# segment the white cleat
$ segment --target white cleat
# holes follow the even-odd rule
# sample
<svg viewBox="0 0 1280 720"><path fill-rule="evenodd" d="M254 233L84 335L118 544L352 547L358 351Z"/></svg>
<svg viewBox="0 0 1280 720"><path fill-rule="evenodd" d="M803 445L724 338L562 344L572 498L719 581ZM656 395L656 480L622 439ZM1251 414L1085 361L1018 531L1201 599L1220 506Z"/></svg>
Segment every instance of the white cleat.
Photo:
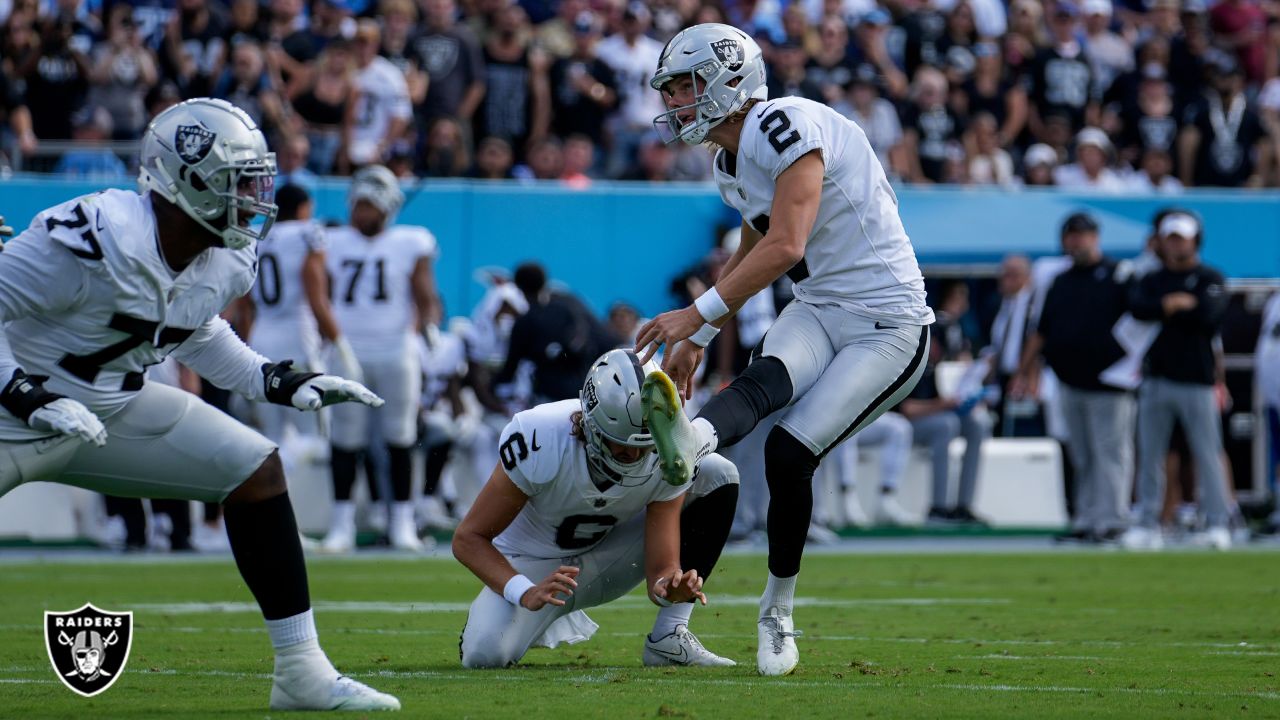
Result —
<svg viewBox="0 0 1280 720"><path fill-rule="evenodd" d="M401 709L400 701L394 696L380 692L364 684L343 675L337 675L328 681L314 682L283 682L277 673L271 692L270 705L271 710L298 710L383 711L397 711Z"/></svg>
<svg viewBox="0 0 1280 720"><path fill-rule="evenodd" d="M871 520L863 508L859 499L855 488L845 488L842 493L843 499L843 509L846 526L867 527L871 525Z"/></svg>
<svg viewBox="0 0 1280 720"><path fill-rule="evenodd" d="M920 518L910 513L899 504L894 493L881 493L880 503L877 513L877 520L884 524L894 526L907 526L919 524Z"/></svg>
<svg viewBox="0 0 1280 720"><path fill-rule="evenodd" d="M705 648L694 634L685 625L679 625L674 632L656 640L647 635L643 654L643 665L648 666L736 666L735 661L715 654Z"/></svg>
<svg viewBox="0 0 1280 720"><path fill-rule="evenodd" d="M1119 543L1122 548L1129 550L1159 551L1163 549L1164 543L1161 531L1157 528L1149 528L1141 526L1132 526L1119 539Z"/></svg>
<svg viewBox="0 0 1280 720"><path fill-rule="evenodd" d="M1225 526L1210 527L1203 531L1192 535L1190 539L1190 544L1195 547L1200 547L1215 550L1228 550L1232 545L1231 531Z"/></svg>
<svg viewBox="0 0 1280 720"><path fill-rule="evenodd" d="M443 502L437 497L431 496L423 499L417 508L421 524L425 528L437 530L453 530L458 522L447 513Z"/></svg>
<svg viewBox="0 0 1280 720"><path fill-rule="evenodd" d="M353 552L355 548L356 532L354 524L334 526L320 543L320 552L335 554L347 554Z"/></svg>
<svg viewBox="0 0 1280 720"><path fill-rule="evenodd" d="M770 609L768 613L758 621L758 645L757 658L759 674L766 676L781 676L791 674L798 663L798 650L794 638L801 634L794 630L794 623L791 614L784 614L776 607Z"/></svg>
<svg viewBox="0 0 1280 720"><path fill-rule="evenodd" d="M649 428L654 441L664 479L671 485L679 486L690 482L698 460L710 451L710 446L701 444L691 422L684 412L680 399L680 393L670 378L662 371L656 370L648 374L643 384L641 397L645 422Z"/></svg>
<svg viewBox="0 0 1280 720"><path fill-rule="evenodd" d="M392 509L390 518L389 537L390 544L394 549L415 552L422 552L427 548L419 537L412 506L407 503L397 503Z"/></svg>

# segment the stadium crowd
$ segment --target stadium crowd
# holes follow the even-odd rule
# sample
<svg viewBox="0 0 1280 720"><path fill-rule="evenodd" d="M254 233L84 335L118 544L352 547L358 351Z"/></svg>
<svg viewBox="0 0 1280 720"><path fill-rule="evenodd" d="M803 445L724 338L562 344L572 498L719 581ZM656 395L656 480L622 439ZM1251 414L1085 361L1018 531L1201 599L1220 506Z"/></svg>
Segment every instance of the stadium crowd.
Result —
<svg viewBox="0 0 1280 720"><path fill-rule="evenodd" d="M0 168L50 171L99 178L125 178L130 150L152 116L180 99L204 95L225 98L248 111L266 130L285 179L304 184L313 175L347 174L368 163L384 162L400 176L557 179L579 188L597 178L656 181L708 179L711 158L695 148L663 145L650 125L662 101L646 84L666 39L693 22L724 21L752 32L767 53L770 95L800 95L827 103L862 125L892 179L910 184L1045 185L1098 190L1176 192L1181 186L1274 187L1280 183L1280 3L1253 0L903 0L710 1L638 0L145 0L2 0L0 12Z"/></svg>

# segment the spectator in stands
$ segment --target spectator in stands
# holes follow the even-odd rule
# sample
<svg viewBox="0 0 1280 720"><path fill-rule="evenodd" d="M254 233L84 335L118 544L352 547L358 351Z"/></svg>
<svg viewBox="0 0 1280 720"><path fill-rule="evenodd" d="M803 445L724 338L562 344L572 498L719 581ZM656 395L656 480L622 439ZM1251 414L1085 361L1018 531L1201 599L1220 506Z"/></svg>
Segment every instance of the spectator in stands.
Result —
<svg viewBox="0 0 1280 720"><path fill-rule="evenodd" d="M1019 430L1020 413L1019 398L1014 397L1012 391L1013 381L1018 372L1030 322L1032 296L1030 260L1024 255L1014 254L1003 257L997 282L1000 304L990 329L991 380L1000 392L1000 400L992 409L995 415L995 433L999 436L1014 436L1022 434Z"/></svg>
<svg viewBox="0 0 1280 720"><path fill-rule="evenodd" d="M177 0L177 11L165 31L164 50L162 57L162 69L165 76L174 80L186 97L207 96L222 73L227 53L225 37L229 26L223 5L202 0Z"/></svg>
<svg viewBox="0 0 1280 720"><path fill-rule="evenodd" d="M1119 109L1108 113L1120 127L1118 134L1120 160L1125 163L1136 165L1143 154L1148 148L1172 154L1178 134L1178 126L1171 86L1167 81L1164 68L1156 63L1150 63L1143 68L1131 95L1127 93L1118 101ZM1117 83L1128 85L1127 77L1122 77Z"/></svg>
<svg viewBox="0 0 1280 720"><path fill-rule="evenodd" d="M429 127L424 145L419 171L427 177L463 177L471 165L463 129L457 119L446 117L439 117Z"/></svg>
<svg viewBox="0 0 1280 720"><path fill-rule="evenodd" d="M480 141L476 154L476 165L471 174L473 178L490 180L509 179L513 177L512 170L514 162L513 152L508 142L500 138L489 137Z"/></svg>
<svg viewBox="0 0 1280 720"><path fill-rule="evenodd" d="M488 90L475 119L476 135L481 136L497 136L509 140L518 157L528 150L529 144L542 138L549 131L551 107L547 72L549 64L546 54L531 46L528 17L523 8L513 4L497 12L492 30L482 46Z"/></svg>
<svg viewBox="0 0 1280 720"><path fill-rule="evenodd" d="M1235 187L1261 185L1262 179L1256 172L1258 159L1270 155L1267 136L1257 112L1251 106L1245 92L1243 71L1234 59L1218 52L1209 66L1209 84L1201 96L1187 108L1178 140L1179 175L1183 185Z"/></svg>
<svg viewBox="0 0 1280 720"><path fill-rule="evenodd" d="M652 182L667 182L674 179L675 157L673 149L654 133L652 133L640 143L638 156L632 170L621 178L625 180Z"/></svg>
<svg viewBox="0 0 1280 720"><path fill-rule="evenodd" d="M442 115L456 117L465 125L470 123L485 93L484 63L479 42L470 30L457 22L455 0L422 0L423 14L423 32L412 41L417 58L417 65L430 80L421 105L414 110L420 129L424 130L431 121Z"/></svg>
<svg viewBox="0 0 1280 720"><path fill-rule="evenodd" d="M344 140L345 158L339 158L340 167L351 170L373 163L380 163L386 159L392 146L406 134L413 117L407 82L403 73L390 62L377 54L381 43L381 32L377 21L364 19L358 22L354 46L356 61L354 98L348 105Z"/></svg>
<svg viewBox="0 0 1280 720"><path fill-rule="evenodd" d="M938 361L971 360L973 344L968 331L965 326L970 308L968 284L961 280L948 280L941 283L938 289L935 312L936 320L931 329L931 343L938 348Z"/></svg>
<svg viewBox="0 0 1280 720"><path fill-rule="evenodd" d="M590 171L594 163L595 155L594 145L589 137L579 134L575 134L566 139L563 146L563 164L561 174L561 180L569 187L576 189L585 189L591 185Z"/></svg>
<svg viewBox="0 0 1280 720"><path fill-rule="evenodd" d="M1073 264L1052 281L1033 332L1028 337L1015 383L1033 396L1041 374L1040 355L1059 379L1059 399L1066 424L1067 446L1075 473L1074 514L1068 539L1096 542L1114 542L1126 529L1133 468L1134 399L1128 390L1102 380L1102 372L1125 356L1112 331L1128 309L1129 270L1101 253L1098 222L1085 212L1069 216L1062 227L1061 245Z"/></svg>
<svg viewBox="0 0 1280 720"><path fill-rule="evenodd" d="M1181 22L1184 31L1170 40L1169 63L1169 77L1175 87L1175 105L1181 109L1198 100L1202 95L1206 70L1213 48L1213 40L1205 10L1205 4L1199 0L1184 0Z"/></svg>
<svg viewBox="0 0 1280 720"><path fill-rule="evenodd" d="M127 168L120 158L101 144L111 139L113 129L111 115L104 107L87 106L76 113L72 120L72 138L78 143L78 147L63 154L54 169L55 173L69 177L100 181L118 181L128 178Z"/></svg>
<svg viewBox="0 0 1280 720"><path fill-rule="evenodd" d="M112 6L108 14L106 41L98 44L92 52L93 61L90 74L89 104L103 107L111 114L114 140L131 140L139 138L148 120L144 100L146 93L158 80L158 71L154 57L143 45L143 38L133 20L133 8L126 4L120 3Z"/></svg>
<svg viewBox="0 0 1280 720"><path fill-rule="evenodd" d="M634 344L634 340L641 323L641 317L639 311L633 306L628 303L620 301L613 304L609 309L607 318L609 331L621 341L623 347L629 347L628 343Z"/></svg>
<svg viewBox="0 0 1280 720"><path fill-rule="evenodd" d="M941 183L949 180L946 173L949 148L958 145L965 129L964 122L947 104L948 86L945 76L934 67L922 66L916 73L912 86L912 101L903 114L904 148L908 165L905 175L907 181L915 183Z"/></svg>
<svg viewBox="0 0 1280 720"><path fill-rule="evenodd" d="M809 82L820 89L821 101L832 106L839 104L844 98L846 88L853 78L848 26L838 16L830 15L821 18L818 29L818 41L809 58L804 71Z"/></svg>
<svg viewBox="0 0 1280 720"><path fill-rule="evenodd" d="M1050 46L1040 50L1033 63L1028 76L1030 97L1029 130L1038 141L1055 145L1047 127L1047 120L1050 115L1059 115L1068 119L1068 133L1073 134L1085 126L1098 124L1098 108L1093 76L1077 37L1079 29L1078 10L1070 0L1062 0L1056 3L1050 22L1052 41Z"/></svg>
<svg viewBox="0 0 1280 720"><path fill-rule="evenodd" d="M881 97L877 82L878 77L874 66L864 63L854 70L847 86L847 101L836 104L835 109L863 129L872 148L888 176L892 179L899 178L907 165L904 155L902 126L896 110L891 102Z"/></svg>
<svg viewBox="0 0 1280 720"><path fill-rule="evenodd" d="M1165 493L1165 459L1174 422L1181 425L1193 456L1200 487L1200 501L1206 529L1194 538L1197 543L1222 550L1230 546L1228 488L1221 459L1222 447L1221 426L1214 389L1216 379L1214 341L1226 314L1228 299L1221 273L1201 263L1199 252L1204 237L1199 219L1188 212L1167 213L1159 225L1158 253L1164 267L1138 280L1130 296L1130 309L1135 319L1160 323L1160 332L1147 353L1138 407L1138 523L1121 539L1124 546L1135 549L1158 549L1163 545L1159 524Z"/></svg>
<svg viewBox="0 0 1280 720"><path fill-rule="evenodd" d="M269 0L266 29L268 51L281 73L290 94L295 91L294 86L309 76L311 69L308 65L318 57L323 48L313 41L312 37L308 31L308 19L303 13L303 0Z"/></svg>
<svg viewBox="0 0 1280 720"><path fill-rule="evenodd" d="M593 360L607 350L618 346L620 341L595 317L579 299L569 293L554 292L548 288L546 270L538 263L526 263L516 268L513 281L528 304L528 310L516 320L512 328L505 364L493 380L495 386L510 382L523 361L533 365L532 387L534 404L576 397L581 387L581 381Z"/></svg>
<svg viewBox="0 0 1280 720"><path fill-rule="evenodd" d="M958 111L971 117L983 112L989 113L998 123L997 140L1000 148L1009 148L1019 137L1025 128L1027 117L1027 95L1021 82L1007 71L996 43L984 41L973 45L975 64L973 75L961 86L960 103L954 104Z"/></svg>
<svg viewBox="0 0 1280 720"><path fill-rule="evenodd" d="M1084 32L1084 55L1091 69L1093 82L1092 92L1095 97L1102 98L1118 76L1133 69L1135 60L1133 48L1128 40L1111 30L1112 20L1112 0L1083 0L1081 7L1084 18L1083 26Z"/></svg>
<svg viewBox="0 0 1280 720"><path fill-rule="evenodd" d="M72 130L71 117L84 106L88 89L89 69L88 59L69 45L74 26L70 22L47 19L41 23L37 50L26 55L21 64L15 64L15 77L26 79L25 96L35 134L42 139L70 139Z"/></svg>
<svg viewBox="0 0 1280 720"><path fill-rule="evenodd" d="M302 131L307 135L311 150L307 168L320 175L333 173L350 121L348 108L356 91L355 76L355 64L350 44L343 39L329 44L316 61L315 71L306 73L299 83L291 83L291 104Z"/></svg>
<svg viewBox="0 0 1280 720"><path fill-rule="evenodd" d="M1138 192L1161 194L1178 194L1184 189L1182 184L1173 174L1173 159L1167 150L1149 147L1142 154L1137 171L1130 174L1126 179L1128 187Z"/></svg>
<svg viewBox="0 0 1280 720"><path fill-rule="evenodd" d="M947 17L939 8L937 2L927 0L921 2L900 21L905 40L904 53L904 70L911 77L915 78L922 65L940 69L945 63L945 48L940 46L947 31Z"/></svg>
<svg viewBox="0 0 1280 720"><path fill-rule="evenodd" d="M22 94L17 84L0 67L0 160L4 159L4 151L8 149L12 143L14 149L19 156L16 160L21 160L21 157L35 152L38 145L38 140L32 128L30 112L26 105Z"/></svg>
<svg viewBox="0 0 1280 720"><path fill-rule="evenodd" d="M572 26L572 48L570 54L557 60L551 67L549 78L553 114L552 129L560 138L580 133L588 136L597 147L601 147L605 141L604 130L609 113L616 107L619 98L616 80L612 68L597 56L596 47L600 37L600 20L592 13L585 11L577 15ZM581 0L562 0L563 4L571 5Z"/></svg>
<svg viewBox="0 0 1280 720"><path fill-rule="evenodd" d="M772 55L773 60L767 71L768 94L769 98L788 96L802 97L819 102L823 101L823 88L808 78L805 67L808 57L804 47L796 42L789 40L776 46Z"/></svg>
<svg viewBox="0 0 1280 720"><path fill-rule="evenodd" d="M840 463L840 481L844 516L848 525L866 526L872 523L901 526L916 524L919 518L903 508L898 498L901 479L909 463L913 439L911 422L899 413L890 411L881 415L870 424L841 443L835 451ZM879 448L879 499L872 517L866 513L857 494L857 476L860 451L864 448Z"/></svg>
<svg viewBox="0 0 1280 720"><path fill-rule="evenodd" d="M563 167L563 145L558 139L552 136L548 136L536 142L529 151L526 164L515 166L513 172L514 176L523 180L559 180Z"/></svg>
<svg viewBox="0 0 1280 720"><path fill-rule="evenodd" d="M1103 192L1123 192L1126 188L1125 182L1110 166L1110 159L1113 152L1112 144L1104 131L1095 127L1086 127L1078 133L1076 139L1075 156L1077 162L1058 167L1055 171L1055 184L1066 189L1089 190Z"/></svg>
<svg viewBox="0 0 1280 720"><path fill-rule="evenodd" d="M265 57L261 48L254 40L243 38L232 48L230 61L213 87L212 96L224 99L241 108L261 127L269 131L279 125L283 114L282 101L265 66Z"/></svg>
<svg viewBox="0 0 1280 720"><path fill-rule="evenodd" d="M427 74L419 67L417 54L413 50L412 41L417 33L417 7L412 0L382 0L378 6L382 29L381 45L378 54L387 59L404 74L411 101L415 107L420 105L425 97L429 80Z"/></svg>
<svg viewBox="0 0 1280 720"><path fill-rule="evenodd" d="M1256 0L1218 0L1209 11L1210 27L1220 40L1222 46L1234 49L1235 59L1250 83L1259 83L1266 80L1265 67L1268 15Z"/></svg>
<svg viewBox="0 0 1280 720"><path fill-rule="evenodd" d="M1044 8L1038 0L1014 0L1010 5L1010 29L1003 39L1003 59L1013 77L1020 77L1029 72L1041 50L1048 47L1050 43L1044 21Z"/></svg>
<svg viewBox="0 0 1280 720"><path fill-rule="evenodd" d="M1059 158L1058 153L1048 145L1038 143L1029 147L1023 158L1024 171L1023 178L1025 185L1036 187L1046 187L1055 185L1054 172L1058 166Z"/></svg>
<svg viewBox="0 0 1280 720"><path fill-rule="evenodd" d="M270 38L266 26L261 17L261 7L258 0L231 0L229 11L229 25L227 33L227 42L233 46L239 39L249 39L260 44L268 42Z"/></svg>
<svg viewBox="0 0 1280 720"><path fill-rule="evenodd" d="M971 149L967 157L968 163L967 176L970 183L980 185L996 185L1008 187L1013 185L1016 177L1014 173L1012 158L1007 151L1000 147L999 138L999 128L996 118L988 112L982 112L972 117L965 144Z"/></svg>
<svg viewBox="0 0 1280 720"><path fill-rule="evenodd" d="M275 184L282 188L288 185L295 185L313 194L318 178L307 168L307 163L310 156L310 146L307 136L301 133L289 133L283 137L277 149L277 173Z"/></svg>
<svg viewBox="0 0 1280 720"><path fill-rule="evenodd" d="M556 6L555 16L537 25L535 32L535 44L555 60L564 59L574 54L577 43L578 25L581 16L589 11L587 0L559 0Z"/></svg>
<svg viewBox="0 0 1280 720"><path fill-rule="evenodd" d="M620 177L633 165L637 148L644 137L653 130L652 119L665 111L659 94L648 86L648 80L657 66L662 45L645 34L650 29L651 15L649 8L638 0L634 0L626 5L621 17L619 30L601 41L597 47L598 56L614 70L620 99L618 112L612 117L611 126L612 143L605 173L610 177Z"/></svg>

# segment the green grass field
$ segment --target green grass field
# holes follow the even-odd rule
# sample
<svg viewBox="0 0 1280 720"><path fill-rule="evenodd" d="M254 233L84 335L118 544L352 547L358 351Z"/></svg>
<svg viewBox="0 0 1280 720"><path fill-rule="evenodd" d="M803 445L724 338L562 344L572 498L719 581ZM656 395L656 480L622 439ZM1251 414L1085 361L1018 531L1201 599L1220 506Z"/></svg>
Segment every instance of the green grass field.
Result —
<svg viewBox="0 0 1280 720"><path fill-rule="evenodd" d="M1040 553L1005 555L817 555L806 558L798 590L801 666L791 678L762 679L755 673L755 598L762 584L763 558L756 555L727 556L707 587L712 604L694 613L693 627L710 649L739 660L739 667L715 670L642 668L639 653L655 609L638 593L589 613L602 627L593 641L568 648L533 650L518 669L467 672L458 665L458 632L478 582L451 560L369 556L353 560L312 559L311 576L322 641L339 668L401 698L406 718L653 718L965 717L1118 718L1280 717L1280 555L1270 551L1225 554ZM87 717L267 717L271 650L259 618L229 559L167 562L72 564L0 560L0 718ZM107 610L135 610L135 637L128 667L114 687L92 700L73 695L55 679L43 647L42 612L77 608L87 600Z"/></svg>

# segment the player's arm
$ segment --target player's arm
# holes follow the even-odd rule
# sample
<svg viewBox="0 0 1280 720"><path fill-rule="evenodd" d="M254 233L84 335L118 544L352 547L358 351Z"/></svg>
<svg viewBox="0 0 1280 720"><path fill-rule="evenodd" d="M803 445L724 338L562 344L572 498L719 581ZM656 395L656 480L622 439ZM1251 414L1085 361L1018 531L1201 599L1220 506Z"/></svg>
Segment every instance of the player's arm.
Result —
<svg viewBox="0 0 1280 720"><path fill-rule="evenodd" d="M441 321L432 258L428 255L417 258L411 277L413 299L417 310L419 327L429 324L438 325Z"/></svg>
<svg viewBox="0 0 1280 720"><path fill-rule="evenodd" d="M683 494L669 500L652 502L647 505L645 517L645 570L649 597L655 604L666 605L698 599L706 605L706 597L701 591L702 581L695 570L682 571L680 564L680 519L684 498Z"/></svg>
<svg viewBox="0 0 1280 720"><path fill-rule="evenodd" d="M302 286L310 308L316 320L318 330L322 338L332 343L337 341L342 334L333 312L328 289L328 277L326 271L326 256L323 250L313 250L308 252L304 260L301 273Z"/></svg>
<svg viewBox="0 0 1280 720"><path fill-rule="evenodd" d="M744 256L755 247L763 236L744 220L741 224L740 242L738 246L722 268L719 276L723 277L734 270L741 262Z"/></svg>
<svg viewBox="0 0 1280 720"><path fill-rule="evenodd" d="M813 150L800 157L778 176L768 230L749 253L744 253L739 263L723 272L715 287L731 312L735 312L752 296L769 286L803 258L808 237L817 218L824 174L824 163L820 150Z"/></svg>
<svg viewBox="0 0 1280 720"><path fill-rule="evenodd" d="M577 567L563 566L537 585L516 571L508 560L493 544L493 540L508 527L528 501L528 497L511 480L499 461L467 514L454 532L452 550L456 559L469 569L491 589L511 602L531 610L537 610L548 604L563 606L566 602L556 594L573 595L578 571Z"/></svg>

